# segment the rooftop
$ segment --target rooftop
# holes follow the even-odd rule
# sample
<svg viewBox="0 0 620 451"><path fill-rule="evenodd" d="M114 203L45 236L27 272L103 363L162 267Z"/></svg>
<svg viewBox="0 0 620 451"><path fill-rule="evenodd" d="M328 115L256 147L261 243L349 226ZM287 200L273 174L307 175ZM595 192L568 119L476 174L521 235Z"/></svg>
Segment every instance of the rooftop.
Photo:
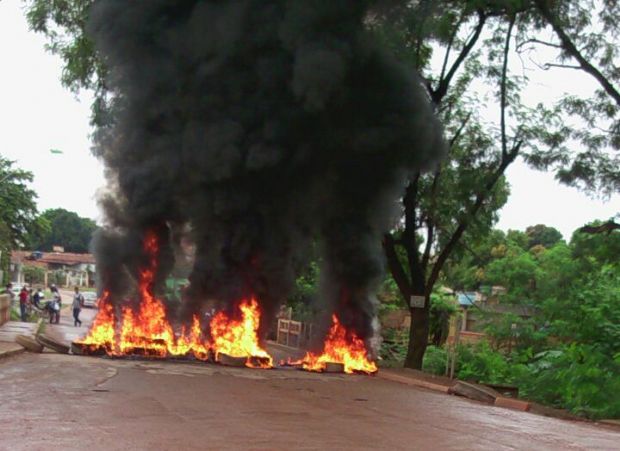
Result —
<svg viewBox="0 0 620 451"><path fill-rule="evenodd" d="M79 264L95 264L95 259L91 253L81 254L75 253L41 252L41 258L36 259L32 257L33 251L12 251L11 256L11 263L17 264L21 263L36 266L40 266L51 263L54 264L74 265Z"/></svg>

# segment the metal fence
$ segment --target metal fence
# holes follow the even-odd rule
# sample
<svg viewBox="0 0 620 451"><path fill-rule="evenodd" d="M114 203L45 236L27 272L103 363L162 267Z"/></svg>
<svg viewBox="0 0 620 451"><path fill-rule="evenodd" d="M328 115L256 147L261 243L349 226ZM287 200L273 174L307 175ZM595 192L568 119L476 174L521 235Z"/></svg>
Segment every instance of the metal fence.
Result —
<svg viewBox="0 0 620 451"><path fill-rule="evenodd" d="M305 348L310 343L312 336L312 324L279 318L278 320L277 335L277 343L288 346L298 348Z"/></svg>

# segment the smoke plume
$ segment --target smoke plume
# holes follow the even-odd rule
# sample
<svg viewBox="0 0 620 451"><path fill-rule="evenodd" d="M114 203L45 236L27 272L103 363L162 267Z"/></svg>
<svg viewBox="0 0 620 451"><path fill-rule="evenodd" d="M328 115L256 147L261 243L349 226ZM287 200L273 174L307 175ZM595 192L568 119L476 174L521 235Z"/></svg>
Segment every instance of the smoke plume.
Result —
<svg viewBox="0 0 620 451"><path fill-rule="evenodd" d="M381 236L393 223L399 199L409 172L430 166L442 153L442 135L417 76L378 45L363 24L371 1L353 0L245 0L143 1L108 0L96 2L90 13L89 32L109 72L108 84L115 97L111 125L97 130L96 152L106 164L111 191L103 201L109 225L96 238L96 257L103 284L120 300L145 259L140 242L148 229L157 232L161 246L158 280L163 281L174 264L173 230L189 229L197 250L184 312L187 316L212 299L227 307L250 295L256 297L266 315L271 315L292 290L296 269L303 265L309 244L318 241L323 262L320 300L328 317L335 310L343 324L367 339L371 337L375 307L374 292L383 273Z"/></svg>

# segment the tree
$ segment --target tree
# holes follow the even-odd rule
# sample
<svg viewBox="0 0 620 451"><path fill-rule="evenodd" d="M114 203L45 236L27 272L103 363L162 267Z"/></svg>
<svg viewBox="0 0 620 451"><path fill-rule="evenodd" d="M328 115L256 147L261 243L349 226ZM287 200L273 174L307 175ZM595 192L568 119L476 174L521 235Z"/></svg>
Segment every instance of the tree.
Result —
<svg viewBox="0 0 620 451"><path fill-rule="evenodd" d="M111 99L105 82L106 74L105 66L97 53L93 43L86 34L86 26L88 18L88 11L94 0L78 0L60 1L38 0L25 0L26 6L26 17L30 27L34 31L44 34L49 40L47 50L60 56L64 63L61 78L62 84L73 92L77 92L81 89L93 90L95 100L91 108L92 115L91 119L93 124L100 125L107 123Z"/></svg>
<svg viewBox="0 0 620 451"><path fill-rule="evenodd" d="M525 232L528 238L528 248L538 245L542 245L546 248L550 248L558 242L562 240L562 234L555 228L546 226L542 224L527 227Z"/></svg>
<svg viewBox="0 0 620 451"><path fill-rule="evenodd" d="M522 39L519 45L525 49L542 46L558 50L556 59L540 65L544 69L584 71L600 86L593 95L585 99L569 93L557 105L566 115L581 118L586 125L563 125L565 139L578 140L583 145L575 152L564 151L554 154L533 154L529 161L539 167L557 167L560 181L591 191L611 194L620 190L620 92L620 73L617 69L620 65L618 38L620 31L620 3L601 0L575 1L533 0L535 8L522 29ZM556 39L546 40L540 38L541 30L552 30Z"/></svg>
<svg viewBox="0 0 620 451"><path fill-rule="evenodd" d="M41 216L41 220L50 225L47 231L34 236L28 244L34 250L51 251L54 245L62 246L68 252L85 253L89 252L89 247L92 236L97 227L94 221L90 219L79 217L76 212L71 212L61 208L46 210Z"/></svg>
<svg viewBox="0 0 620 451"><path fill-rule="evenodd" d="M2 254L1 267L6 270L9 260L11 250L21 247L31 234L37 233L44 226L37 220L36 193L28 185L33 179L33 173L14 167L14 162L0 156L0 250Z"/></svg>
<svg viewBox="0 0 620 451"><path fill-rule="evenodd" d="M610 220L604 223L594 224L589 224L580 228L578 232L585 233L595 234L598 233L605 233L610 234L616 230L620 230L620 224L615 222L614 220Z"/></svg>
<svg viewBox="0 0 620 451"><path fill-rule="evenodd" d="M469 244L484 237L496 219L496 213L506 200L508 189L504 179L504 171L526 149L535 150L540 143L552 148L558 137L547 134L543 123L555 120L542 106L534 111L525 109L519 102L518 91L521 80L509 73L508 66L515 24L521 17L520 2L487 2L484 7L477 2L436 2L420 1L402 6L399 16L386 19L382 35L392 40L394 48L400 49L424 76L429 95L448 133L450 147L447 158L430 174L413 174L403 197L403 219L395 231L385 236L384 246L389 268L405 301L416 295L425 299L424 307L410 307L412 321L409 346L405 366L419 369L428 343L431 294L447 262ZM483 107L480 102L471 98L471 84L477 78L496 87L494 93L499 103L498 128L486 126L475 113ZM432 52L443 52L442 65L435 73L429 63ZM485 29L492 35L486 40L480 39Z"/></svg>

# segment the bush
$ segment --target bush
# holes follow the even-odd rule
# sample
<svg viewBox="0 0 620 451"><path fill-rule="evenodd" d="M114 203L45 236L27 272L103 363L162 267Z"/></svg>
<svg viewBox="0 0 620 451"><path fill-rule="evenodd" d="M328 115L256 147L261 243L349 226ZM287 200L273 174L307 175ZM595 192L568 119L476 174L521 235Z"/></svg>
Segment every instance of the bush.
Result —
<svg viewBox="0 0 620 451"><path fill-rule="evenodd" d="M24 266L23 270L25 282L31 285L36 284L43 284L45 279L45 270L42 268L34 266Z"/></svg>
<svg viewBox="0 0 620 451"><path fill-rule="evenodd" d="M464 345L458 347L457 362L457 378L464 380L471 380L482 383L498 384L509 383L513 379L511 373L511 365L504 355L499 352L492 350L487 342L484 341L474 346Z"/></svg>
<svg viewBox="0 0 620 451"><path fill-rule="evenodd" d="M535 356L535 361L528 366L528 371L522 381L521 389L523 395L533 400L546 404L566 409L575 414L595 419L600 418L620 418L620 355L610 361L608 357L595 346L573 343L562 348L544 352Z"/></svg>
<svg viewBox="0 0 620 451"><path fill-rule="evenodd" d="M397 361L401 362L405 359L407 351L408 336L409 332L408 329L401 329L387 328L382 331L383 339L379 353L380 357L385 360L392 361Z"/></svg>
<svg viewBox="0 0 620 451"><path fill-rule="evenodd" d="M439 375L444 375L446 371L447 353L446 349L443 347L432 346L432 345L427 348L423 361L423 371L434 374Z"/></svg>

